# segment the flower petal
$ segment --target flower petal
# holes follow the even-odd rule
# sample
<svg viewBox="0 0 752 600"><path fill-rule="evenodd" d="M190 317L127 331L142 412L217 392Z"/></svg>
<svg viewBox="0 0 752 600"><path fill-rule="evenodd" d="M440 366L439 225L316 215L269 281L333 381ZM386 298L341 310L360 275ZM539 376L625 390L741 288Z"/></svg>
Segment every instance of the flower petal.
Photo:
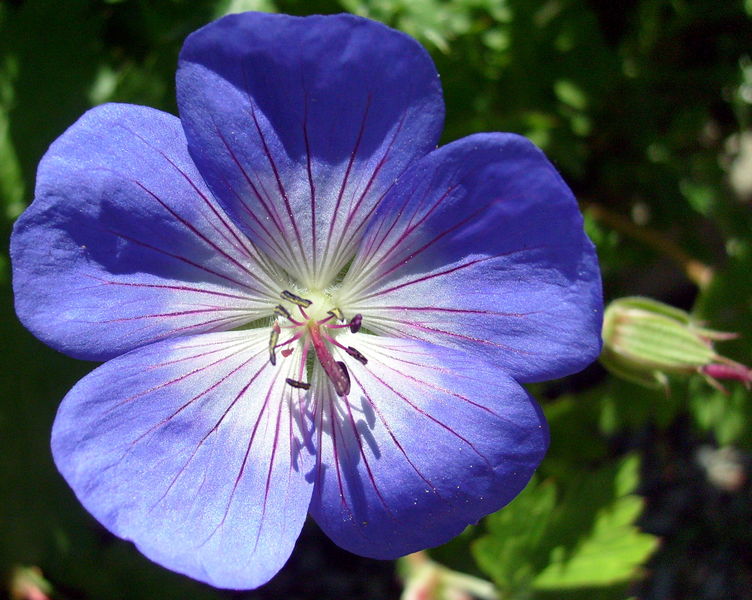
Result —
<svg viewBox="0 0 752 600"><path fill-rule="evenodd" d="M572 194L543 154L526 139L510 134L477 134L440 148L408 170L381 204L342 285L348 296L342 299L341 309L364 315L363 326L390 335L413 337L470 351L498 365L520 381L528 382L555 378L581 370L599 355L602 312L601 284L596 254L582 227L582 218Z"/></svg>
<svg viewBox="0 0 752 600"><path fill-rule="evenodd" d="M43 341L61 351L80 358L106 359L161 337L236 327L269 312L265 297L279 291L262 266L255 249L216 205L187 153L185 140L178 118L152 109L128 105L105 105L89 111L53 144L39 166L35 201L16 223L11 245L17 313L26 326Z"/></svg>
<svg viewBox="0 0 752 600"><path fill-rule="evenodd" d="M272 577L287 560L304 521L313 486L306 481L309 436L300 408L298 391L286 386L284 372L270 368L263 333L243 331L208 334L164 341L135 350L96 369L76 385L61 404L53 429L52 448L56 464L85 507L114 534L134 542L145 555L166 567L219 587L242 589L258 587Z"/></svg>
<svg viewBox="0 0 752 600"><path fill-rule="evenodd" d="M368 359L367 367L350 360L351 393L338 399L327 382L319 381L314 389L317 405L315 416L318 462L313 475L316 484L310 511L324 531L340 546L355 553L375 558L388 559L446 542L481 517L501 508L522 490L543 457L548 443L548 430L539 408L519 384L489 365L468 354L418 341L371 336L360 334L352 340Z"/></svg>
<svg viewBox="0 0 752 600"><path fill-rule="evenodd" d="M192 155L212 190L239 225L294 277L309 287L324 287L351 258L365 221L387 189L411 161L435 148L443 122L443 104L438 76L429 55L416 41L381 24L350 15L295 17L273 14L247 13L227 16L190 35L183 46L177 78L178 102Z"/></svg>

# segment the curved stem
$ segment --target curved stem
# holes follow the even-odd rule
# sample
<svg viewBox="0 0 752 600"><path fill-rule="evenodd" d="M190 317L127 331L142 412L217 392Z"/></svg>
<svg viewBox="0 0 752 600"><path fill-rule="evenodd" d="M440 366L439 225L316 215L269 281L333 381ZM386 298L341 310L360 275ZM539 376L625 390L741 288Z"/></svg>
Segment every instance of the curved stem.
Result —
<svg viewBox="0 0 752 600"><path fill-rule="evenodd" d="M646 245L669 258L679 265L689 280L702 289L708 286L713 279L714 273L712 267L695 259L688 254L674 242L666 238L656 231L637 225L627 218L606 208L599 204L592 202L586 202L582 204L583 210L588 212L595 220L621 233Z"/></svg>

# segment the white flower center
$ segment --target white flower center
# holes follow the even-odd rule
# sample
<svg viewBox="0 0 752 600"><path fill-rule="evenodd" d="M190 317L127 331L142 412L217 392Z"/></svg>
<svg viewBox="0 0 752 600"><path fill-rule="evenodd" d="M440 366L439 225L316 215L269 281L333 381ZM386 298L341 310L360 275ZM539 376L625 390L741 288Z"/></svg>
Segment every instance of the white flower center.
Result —
<svg viewBox="0 0 752 600"><path fill-rule="evenodd" d="M356 314L347 322L341 310L335 304L336 291L312 291L303 296L285 289L279 296L284 302L275 307L276 319L272 326L269 343L270 362L276 366L278 350L282 357L287 358L293 351L292 344L301 344L302 348L299 380L287 378L287 383L293 387L303 389L310 389L310 383L302 380L305 369L308 351L312 347L320 365L339 396L346 396L350 390L350 379L348 369L343 361L337 361L330 350L332 346L338 347L356 360L365 365L368 361L360 352L351 346L344 346L335 340L337 332L348 327L352 333L357 333L361 327L362 315Z"/></svg>

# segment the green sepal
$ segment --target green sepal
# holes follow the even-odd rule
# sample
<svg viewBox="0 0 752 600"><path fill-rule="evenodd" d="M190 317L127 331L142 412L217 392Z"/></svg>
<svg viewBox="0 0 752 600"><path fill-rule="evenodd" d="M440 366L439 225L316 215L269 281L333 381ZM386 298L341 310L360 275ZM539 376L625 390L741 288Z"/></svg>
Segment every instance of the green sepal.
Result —
<svg viewBox="0 0 752 600"><path fill-rule="evenodd" d="M666 387L668 375L686 375L698 372L702 367L710 364L719 358L712 345L712 340L730 339L735 335L706 328L694 320L689 313L649 298L641 297L625 297L612 302L605 311L603 331L604 349L600 359L602 364L615 375L644 386L653 388Z"/></svg>

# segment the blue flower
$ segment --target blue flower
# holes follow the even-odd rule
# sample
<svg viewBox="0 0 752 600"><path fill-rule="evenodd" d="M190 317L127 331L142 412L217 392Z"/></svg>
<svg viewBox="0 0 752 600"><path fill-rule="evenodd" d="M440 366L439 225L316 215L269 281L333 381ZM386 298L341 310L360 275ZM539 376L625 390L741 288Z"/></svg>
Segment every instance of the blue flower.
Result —
<svg viewBox="0 0 752 600"><path fill-rule="evenodd" d="M78 383L62 402L52 432L55 463L85 507L114 534L134 542L145 555L163 566L223 588L254 588L269 580L288 559L307 514L343 549L384 560L446 542L481 517L506 505L525 485L545 453L549 437L541 411L521 385L578 372L599 355L601 310L599 267L572 194L542 153L523 138L508 134L476 134L436 149L444 115L438 76L428 54L411 38L377 23L349 15L302 17L250 13L225 17L187 37L177 75L179 118L146 107L109 104L90 110L52 145L39 166L35 201L16 223L12 246L17 313L26 326L43 341L70 356L106 362Z"/></svg>

